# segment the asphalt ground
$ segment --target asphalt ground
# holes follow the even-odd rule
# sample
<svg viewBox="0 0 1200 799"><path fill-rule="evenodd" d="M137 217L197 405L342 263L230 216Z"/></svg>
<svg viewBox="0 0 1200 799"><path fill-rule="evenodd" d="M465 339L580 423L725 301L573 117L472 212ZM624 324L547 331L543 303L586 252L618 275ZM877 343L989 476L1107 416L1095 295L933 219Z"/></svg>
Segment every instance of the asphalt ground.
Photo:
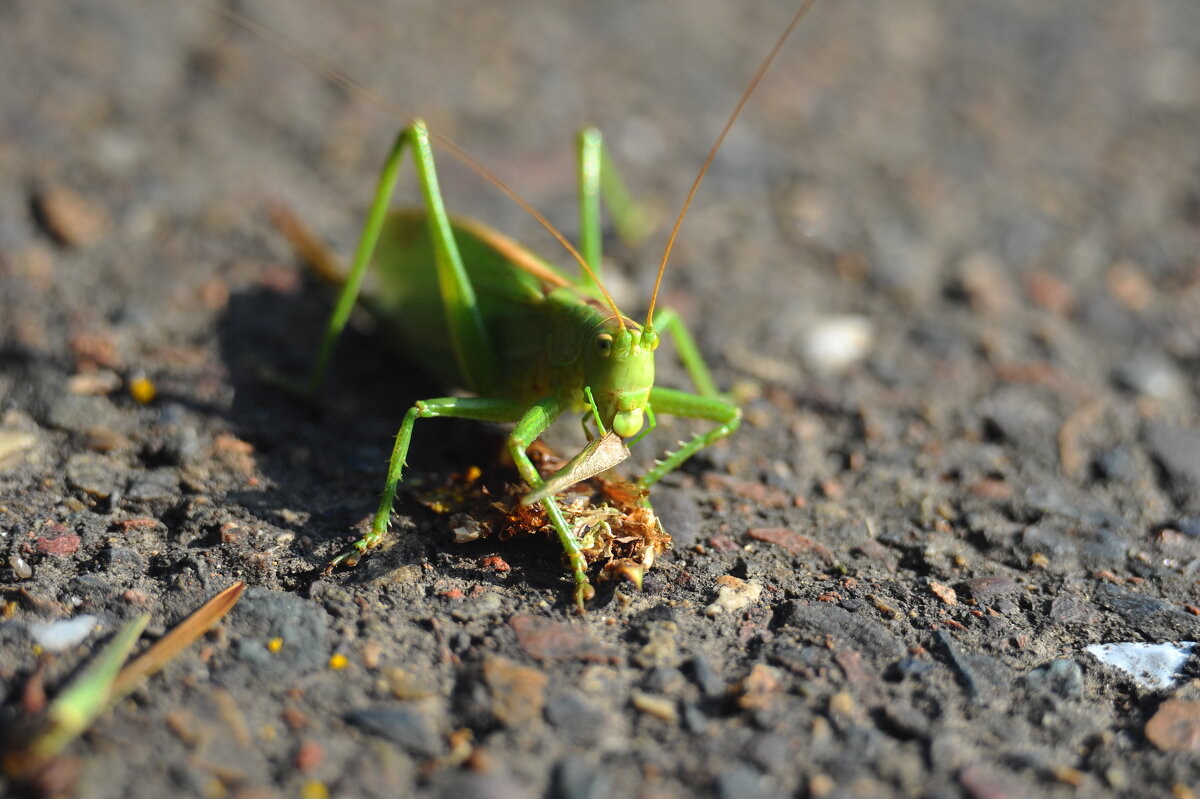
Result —
<svg viewBox="0 0 1200 799"><path fill-rule="evenodd" d="M799 27L726 143L684 228L661 298L687 319L721 386L735 388L746 412L742 429L656 486L652 499L674 541L637 590L611 581L578 617L556 543L543 535L455 544L452 529L482 522L464 474L502 498L517 475L503 459L504 429L440 420L418 425L389 545L349 571L323 572L374 508L393 434L413 400L446 394L359 318L344 338L319 403L301 403L258 378L258 364L303 375L333 301L270 222L269 206L283 200L339 253L350 252L398 119L199 3L16 1L0 6L0 525L5 555L0 651L4 727L26 719L41 688L52 698L128 617L151 611L150 641L237 579L251 587L225 622L104 717L35 784L2 789L100 796L937 796L1194 796L1200 783L1198 664L1185 645L1200 632L1200 8L1191 2L821 2ZM573 133L598 124L634 192L673 213L731 106L793 10L779 3L306 2L238 4L463 146L574 238ZM505 231L565 266L552 240L485 181L441 151L438 164L449 208ZM634 317L645 307L665 230L644 244L607 241L609 282ZM1174 645L1184 661L1169 688L1101 663L1086 646L1127 642ZM94 615L87 638L48 654L36 624ZM633 474L696 426L670 420L634 454ZM549 438L562 455L582 443L573 421ZM686 383L668 351L658 365L663 384ZM400 205L417 196L406 170Z"/></svg>

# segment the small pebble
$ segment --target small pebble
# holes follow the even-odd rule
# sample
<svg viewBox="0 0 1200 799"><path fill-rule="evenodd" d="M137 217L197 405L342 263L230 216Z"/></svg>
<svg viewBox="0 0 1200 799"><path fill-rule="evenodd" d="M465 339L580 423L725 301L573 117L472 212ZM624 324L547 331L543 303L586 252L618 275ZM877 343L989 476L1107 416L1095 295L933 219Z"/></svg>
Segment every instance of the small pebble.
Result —
<svg viewBox="0 0 1200 799"><path fill-rule="evenodd" d="M756 528L748 529L747 534L750 538L780 546L792 555L798 554L813 553L827 563L832 563L834 559L833 553L822 544L789 528ZM827 496L836 491L835 484L823 486Z"/></svg>
<svg viewBox="0 0 1200 799"><path fill-rule="evenodd" d="M112 459L91 453L80 453L71 456L66 467L66 477L72 486L98 499L104 499L116 492L125 479L121 469Z"/></svg>
<svg viewBox="0 0 1200 799"><path fill-rule="evenodd" d="M469 621L498 615L503 610L503 599L500 594L494 591L487 591L477 597L451 609L450 614L453 618L459 621Z"/></svg>
<svg viewBox="0 0 1200 799"><path fill-rule="evenodd" d="M762 585L751 581L746 581L730 575L723 575L717 579L718 593L716 600L705 609L705 615L711 617L727 613L733 613L757 602L761 597L763 590Z"/></svg>
<svg viewBox="0 0 1200 799"><path fill-rule="evenodd" d="M1067 594L1055 597L1051 604L1049 610L1049 617L1053 620L1060 623L1094 623L1099 617L1099 611L1093 604L1084 599Z"/></svg>
<svg viewBox="0 0 1200 799"><path fill-rule="evenodd" d="M32 569L28 563L18 554L14 554L9 557L8 562L19 580L23 580L32 577Z"/></svg>
<svg viewBox="0 0 1200 799"><path fill-rule="evenodd" d="M959 779L968 796L972 799L1016 799L1030 795L1026 785L1018 783L1013 777L988 765L972 764L959 771Z"/></svg>
<svg viewBox="0 0 1200 799"><path fill-rule="evenodd" d="M960 265L958 278L962 291L974 311L984 314L1000 314L1010 311L1016 304L1014 291L1008 277L1011 271L995 254L985 251L976 251L966 256Z"/></svg>
<svg viewBox="0 0 1200 799"><path fill-rule="evenodd" d="M83 445L93 452L103 454L129 448L132 444L127 437L109 427L102 425L98 425L87 429L84 433Z"/></svg>
<svg viewBox="0 0 1200 799"><path fill-rule="evenodd" d="M368 641L362 647L360 651L360 656L363 666L369 669L374 669L379 666L383 653L383 648L381 644L375 641Z"/></svg>
<svg viewBox="0 0 1200 799"><path fill-rule="evenodd" d="M1145 441L1151 452L1162 468L1174 494L1182 501L1188 501L1200 487L1200 431L1179 427L1162 422L1153 422L1148 425L1144 433Z"/></svg>
<svg viewBox="0 0 1200 799"><path fill-rule="evenodd" d="M1013 579L1003 576L987 576L965 580L961 585L970 596L980 602L989 603L1000 597L1019 591L1020 587Z"/></svg>
<svg viewBox="0 0 1200 799"><path fill-rule="evenodd" d="M534 659L544 662L571 660L598 662L619 662L620 658L617 652L607 645L597 641L579 626L528 614L519 614L511 617L508 623L515 633L522 649Z"/></svg>
<svg viewBox="0 0 1200 799"><path fill-rule="evenodd" d="M1200 753L1200 701L1188 701L1173 699L1163 703L1145 727L1145 733L1148 740L1161 750L1183 752Z"/></svg>
<svg viewBox="0 0 1200 799"><path fill-rule="evenodd" d="M696 655L690 662L690 669L693 679L704 695L712 697L722 695L726 689L726 683L708 659L701 655Z"/></svg>
<svg viewBox="0 0 1200 799"><path fill-rule="evenodd" d="M812 369L821 372L834 373L843 371L864 359L873 345L874 329L869 319L861 316L832 316L818 321L806 331L803 343L803 352L805 360Z"/></svg>
<svg viewBox="0 0 1200 799"><path fill-rule="evenodd" d="M560 759L554 766L554 784L556 791L553 795L568 799L600 799L617 795L614 789L612 776L607 769L587 763L585 759L575 754L569 754Z"/></svg>
<svg viewBox="0 0 1200 799"><path fill-rule="evenodd" d="M395 698L402 700L415 700L431 696L434 692L427 678L420 678L402 667L395 667L387 671L386 678L388 689Z"/></svg>
<svg viewBox="0 0 1200 799"><path fill-rule="evenodd" d="M179 485L178 478L174 470L165 467L152 470L138 475L132 478L126 494L129 499L139 501L153 501L170 499L177 496L179 492Z"/></svg>
<svg viewBox="0 0 1200 799"><path fill-rule="evenodd" d="M631 697L631 702L636 709L670 724L675 724L679 719L673 702L666 698L635 691Z"/></svg>
<svg viewBox="0 0 1200 799"><path fill-rule="evenodd" d="M96 243L106 235L110 226L108 217L104 210L73 190L61 185L51 185L40 191L36 198L36 207L41 220L52 235L62 243L71 247L85 247Z"/></svg>
<svg viewBox="0 0 1200 799"><path fill-rule="evenodd" d="M90 635L98 621L96 616L89 614L82 614L70 619L47 623L37 623L29 625L30 634L45 651L55 653L66 651L78 645Z"/></svg>
<svg viewBox="0 0 1200 799"><path fill-rule="evenodd" d="M323 747L315 741L311 740L306 740L301 743L296 755L295 764L297 769L302 772L314 770L324 762L325 754Z"/></svg>
<svg viewBox="0 0 1200 799"><path fill-rule="evenodd" d="M501 657L490 657L483 663L483 676L492 700L492 712L503 725L515 729L526 728L541 721L544 704L544 691L548 678L543 672Z"/></svg>
<svg viewBox="0 0 1200 799"><path fill-rule="evenodd" d="M729 767L720 773L716 779L716 794L721 799L764 799L777 795L772 788L771 781L755 769L746 765L738 764Z"/></svg>
<svg viewBox="0 0 1200 799"><path fill-rule="evenodd" d="M758 663L753 666L749 674L742 681L739 687L740 691L737 701L740 707L750 710L764 710L778 701L778 695L782 689L781 673L773 667Z"/></svg>
<svg viewBox="0 0 1200 799"><path fill-rule="evenodd" d="M648 669L656 667L673 667L678 662L679 656L677 639L678 627L674 621L661 620L647 622L641 630L647 642L633 656L633 661L638 665Z"/></svg>
<svg viewBox="0 0 1200 799"><path fill-rule="evenodd" d="M1159 353L1143 353L1132 358L1118 367L1114 375L1116 382L1122 386L1145 396L1164 401L1174 400L1182 396L1186 389L1186 383L1173 363Z"/></svg>
<svg viewBox="0 0 1200 799"><path fill-rule="evenodd" d="M79 550L81 543L80 537L73 533L57 530L54 534L40 537L35 540L34 547L39 553L56 557L65 557L73 554Z"/></svg>
<svg viewBox="0 0 1200 799"><path fill-rule="evenodd" d="M594 745L603 739L606 730L612 726L613 720L605 708L590 701L574 690L568 690L547 698L545 709L545 718L562 735L577 745L586 746Z"/></svg>
<svg viewBox="0 0 1200 799"><path fill-rule="evenodd" d="M70 393L80 395L103 395L111 393L121 387L122 382L120 376L108 369L100 369L95 371L85 372L73 375L67 380L67 389Z"/></svg>
<svg viewBox="0 0 1200 799"><path fill-rule="evenodd" d="M1196 642L1184 642L1157 644L1138 642L1089 645L1086 650L1102 663L1113 667L1130 675L1140 687L1155 690L1165 690L1175 686L1180 671L1189 659Z"/></svg>
<svg viewBox="0 0 1200 799"><path fill-rule="evenodd" d="M37 438L32 434L20 431L0 430L0 465L11 459L16 462L16 456L33 447L37 442Z"/></svg>
<svg viewBox="0 0 1200 799"><path fill-rule="evenodd" d="M1084 688L1083 670L1075 660L1068 658L1059 658L1046 665L1031 671L1026 678L1029 686L1041 690L1069 699L1078 699L1083 696Z"/></svg>
<svg viewBox="0 0 1200 799"><path fill-rule="evenodd" d="M947 605L953 605L957 604L957 595L954 589L942 583L930 580L929 587L932 592Z"/></svg>
<svg viewBox="0 0 1200 799"><path fill-rule="evenodd" d="M413 755L419 757L434 757L442 753L444 746L441 735L424 713L412 706L394 707L385 706L359 710L347 715L347 721L371 733L396 743Z"/></svg>

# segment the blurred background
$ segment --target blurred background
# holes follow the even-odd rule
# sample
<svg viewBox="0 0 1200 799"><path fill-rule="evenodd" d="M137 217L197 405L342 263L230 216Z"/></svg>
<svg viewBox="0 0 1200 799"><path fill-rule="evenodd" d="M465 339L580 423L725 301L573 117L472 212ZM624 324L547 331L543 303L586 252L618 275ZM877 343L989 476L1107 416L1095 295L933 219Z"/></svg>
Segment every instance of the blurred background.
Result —
<svg viewBox="0 0 1200 799"><path fill-rule="evenodd" d="M1200 101L1197 6L1184 0L1081 3L966 2L821 3L800 27L722 151L687 225L666 285L671 303L682 306L713 356L800 386L805 326L830 311L871 316L878 368L895 381L929 377L921 363L898 366L914 334L946 340L939 346L982 348L999 360L1054 357L1093 377L1143 353L1193 395L1198 331L1182 303L1195 300L1200 148L1194 135ZM80 325L105 325L132 302L153 310L215 278L237 281L240 261L289 258L277 237L263 227L263 203L282 196L343 253L351 248L381 160L400 121L339 90L309 67L197 4L8 2L0 35L4 72L0 249L9 276L33 276L33 286L6 284L5 336L23 346L53 351ZM674 213L720 124L793 9L784 4L396 2L264 2L234 4L333 63L384 99L427 119L507 180L568 233L576 231L571 137L585 124L600 125L635 191ZM450 208L488 221L562 262L551 241L491 187L443 154L440 163ZM637 251L615 250L637 307L644 304L665 230ZM55 230L59 190L84 203L82 231ZM1045 312L1040 332L1008 321L1031 307ZM944 317L967 303L971 328L956 331Z"/></svg>

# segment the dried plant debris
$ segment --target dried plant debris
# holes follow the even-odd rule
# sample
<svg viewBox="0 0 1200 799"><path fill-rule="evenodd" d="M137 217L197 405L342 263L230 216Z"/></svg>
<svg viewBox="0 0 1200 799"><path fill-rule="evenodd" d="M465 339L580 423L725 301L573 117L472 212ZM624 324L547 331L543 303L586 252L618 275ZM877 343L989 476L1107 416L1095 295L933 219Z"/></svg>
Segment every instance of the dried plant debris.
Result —
<svg viewBox="0 0 1200 799"><path fill-rule="evenodd" d="M628 580L640 588L642 577L658 556L671 547L671 539L647 501L646 491L608 471L571 486L559 495L559 503L589 565L601 564L600 580ZM554 531L541 504L523 504L528 492L527 486L509 481L499 483L499 489L493 489L479 467L472 467L464 472L453 474L445 484L428 486L417 493L417 500L435 512L448 515L456 544L489 538L503 541L519 537L541 534L553 539ZM536 449L530 454L542 474L557 474L568 468L565 461Z"/></svg>
<svg viewBox="0 0 1200 799"><path fill-rule="evenodd" d="M122 666L150 620L150 613L143 614L125 623L100 653L47 705L42 694L42 666L30 679L37 701L26 703L26 708L37 713L9 727L0 743L0 772L37 792L57 794L66 790L46 791L46 780L71 778L65 782L73 782L75 774L63 773L63 753L69 745L87 731L105 711L130 693L148 677L159 670L223 619L240 597L245 584L239 581L210 599L133 661ZM84 620L89 634L95 622L95 617L78 616L75 621Z"/></svg>
<svg viewBox="0 0 1200 799"><path fill-rule="evenodd" d="M567 490L577 484L614 468L630 456L630 452L623 439L614 433L608 432L602 436L591 440L579 453L553 474L547 477L543 485L522 498L521 504L528 506Z"/></svg>

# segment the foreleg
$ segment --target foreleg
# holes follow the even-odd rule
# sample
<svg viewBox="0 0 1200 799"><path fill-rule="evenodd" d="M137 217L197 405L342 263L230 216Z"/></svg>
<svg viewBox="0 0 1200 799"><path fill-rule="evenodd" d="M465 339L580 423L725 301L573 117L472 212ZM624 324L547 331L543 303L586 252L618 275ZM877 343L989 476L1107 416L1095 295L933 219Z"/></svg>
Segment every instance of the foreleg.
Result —
<svg viewBox="0 0 1200 799"><path fill-rule="evenodd" d="M370 530L347 551L339 555L330 563L330 568L342 564L354 566L363 553L379 545L386 534L398 485L401 480L415 422L418 418L457 418L499 423L513 422L520 418L525 407L520 403L508 400L480 398L457 398L452 397L418 401L407 412L397 435L389 462L385 487Z"/></svg>
<svg viewBox="0 0 1200 799"><path fill-rule="evenodd" d="M677 450L669 453L637 481L642 488L647 488L678 467L696 452L733 433L741 423L742 412L738 406L719 397L701 395L655 386L651 391L649 403L657 413L716 422L716 426L694 436Z"/></svg>
<svg viewBox="0 0 1200 799"><path fill-rule="evenodd" d="M565 409L565 404L556 398L550 397L539 401L527 410L517 423L508 441L509 452L526 483L533 489L539 488L544 482L527 454L528 448L553 422ZM584 602L593 597L594 591L588 580L586 571L587 565L575 536L567 525L557 501L552 497L546 497L541 502L568 558L575 580L574 600L580 611L584 610Z"/></svg>

